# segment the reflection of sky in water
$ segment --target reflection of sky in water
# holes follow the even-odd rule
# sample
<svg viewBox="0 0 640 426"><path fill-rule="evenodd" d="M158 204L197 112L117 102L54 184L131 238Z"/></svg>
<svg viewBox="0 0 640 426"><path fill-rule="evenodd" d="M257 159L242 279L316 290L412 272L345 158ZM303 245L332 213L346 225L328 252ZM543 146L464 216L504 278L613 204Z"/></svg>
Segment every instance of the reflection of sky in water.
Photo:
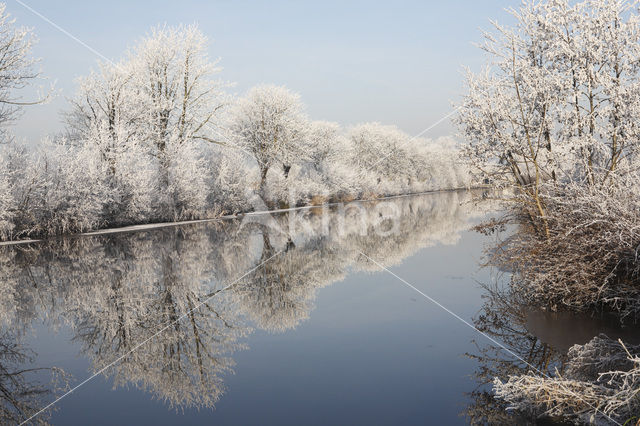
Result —
<svg viewBox="0 0 640 426"><path fill-rule="evenodd" d="M168 319L180 315L214 288L223 287L273 253L284 252L231 289L211 299L209 312L182 319L179 331L169 330L114 367L63 399L50 420L55 424L248 424L405 423L462 424L467 421L459 415L468 406L478 362L463 355L478 348L471 342L487 343L483 337L388 274L374 271L358 254L361 250L383 264L393 264L393 271L468 321L481 310L483 290L475 282L489 282L489 271L479 270L478 262L486 237L465 230L482 215L469 204L461 204L468 196L459 192L393 200L401 213L398 234L388 237L360 236L347 218L345 232L319 236L310 231L287 237L257 226L214 225L123 235L87 243L79 249L53 250L38 260L31 252L3 265L23 265L4 277L26 276L24 265L30 265L32 287L18 286L12 302L26 308L16 313L6 303L2 318L13 318L12 327L31 326L24 343L37 354L36 365L61 367L74 376L74 385L110 362L153 333ZM305 219L313 227L319 216L308 215ZM178 410L168 407L172 401Z"/></svg>
<svg viewBox="0 0 640 426"><path fill-rule="evenodd" d="M416 294L387 274L354 273L344 281L320 291L309 319L295 329L279 334L257 331L245 339L250 349L235 353L235 375L224 376L227 391L216 405L216 410L190 410L176 414L140 391L113 391L100 376L61 402L51 422L63 424L103 424L120 423L197 424L205 422L216 424L256 424L397 423L424 423L426 419L440 423L465 423L459 415L465 401L463 393L473 385L469 377L476 364L462 356L474 335L473 331L424 299L416 299ZM394 270L457 311L471 316L481 294L471 281L454 281L444 277L452 271L447 266L456 251L434 247L422 251L405 265ZM63 359L74 359L78 350L61 339L58 350ZM471 273L476 269L470 258L467 266L457 265L456 273ZM73 372L77 377L86 377L86 361ZM479 240L475 235L464 235L464 241ZM426 275L422 269L426 266L433 266ZM461 293L465 300L456 300Z"/></svg>

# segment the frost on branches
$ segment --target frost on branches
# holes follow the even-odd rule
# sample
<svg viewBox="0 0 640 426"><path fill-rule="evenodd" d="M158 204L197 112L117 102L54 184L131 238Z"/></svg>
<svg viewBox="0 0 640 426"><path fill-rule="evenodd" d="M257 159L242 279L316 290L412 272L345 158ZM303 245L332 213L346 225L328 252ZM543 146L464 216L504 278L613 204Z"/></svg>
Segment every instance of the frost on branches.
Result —
<svg viewBox="0 0 640 426"><path fill-rule="evenodd" d="M640 347L613 340L604 335L595 337L585 345L575 345L569 351L567 365L564 372L553 377L543 378L531 373L511 376L505 382L495 379L494 386L497 397L507 402L511 408L538 416L561 417L571 420L577 424L622 424L636 418L640 408L638 393L640 386Z"/></svg>
<svg viewBox="0 0 640 426"><path fill-rule="evenodd" d="M494 23L495 32L486 34L483 47L489 58L486 70L479 74L468 73L468 92L462 103L458 122L468 142L466 154L482 177L508 189L508 215L504 221L518 224L518 230L500 249L492 251L490 262L505 270L516 271L513 280L530 302L554 309L565 307L579 310L605 308L636 317L640 311L637 252L640 241L637 224L640 219L638 180L640 129L636 121L640 113L640 25L637 2L622 0L588 0L577 3L561 0L525 2L520 9L511 11L517 22L511 29Z"/></svg>
<svg viewBox="0 0 640 426"><path fill-rule="evenodd" d="M34 100L25 100L15 92L35 83L41 74L35 68L38 61L33 59L30 55L34 40L33 35L29 29L15 26L15 20L6 11L6 5L0 2L0 126L5 126L18 116L22 106L38 104L47 100L47 96ZM3 132L2 138L6 139L9 135Z"/></svg>
<svg viewBox="0 0 640 426"><path fill-rule="evenodd" d="M414 140L395 127L371 123L344 129L335 123L310 120L299 95L282 86L264 85L250 89L244 96L235 98L226 92L228 85L219 78L218 60L209 58L207 37L195 26L159 26L142 39L118 62L100 63L92 73L78 81L78 91L64 115L66 127L62 135L44 141L36 150L11 144L0 146L0 240L43 236L131 224L211 217L254 210L256 196L269 206L292 206L470 186L466 165L459 161L458 146L447 141ZM2 7L0 11L0 48L12 54L0 57L0 72L8 74L0 85L0 124L9 122L19 110L21 100L13 93L38 77L29 56L31 32L16 28ZM3 143L9 139L9 133L1 135Z"/></svg>
<svg viewBox="0 0 640 426"><path fill-rule="evenodd" d="M291 167L294 161L304 159L305 152L303 143L306 138L309 122L303 110L299 95L292 93L284 87L272 86L259 86L251 89L246 96L236 102L232 111L229 126L232 142L252 157L258 167L260 179L259 190L261 194L265 194L268 171L275 165L281 166L283 177L288 178Z"/></svg>
<svg viewBox="0 0 640 426"><path fill-rule="evenodd" d="M640 130L635 119L640 113L640 28L638 24L637 3L624 0L589 0L574 4L565 0L552 0L544 2L527 2L518 10L510 10L518 22L512 29L494 23L495 31L484 35L485 43L481 46L488 56L487 68L480 74L467 73L468 91L462 102L458 122L468 142L467 153L477 169L487 177L503 185L515 185L533 198L544 182L585 181L592 184L605 182L612 173L637 161L637 152Z"/></svg>

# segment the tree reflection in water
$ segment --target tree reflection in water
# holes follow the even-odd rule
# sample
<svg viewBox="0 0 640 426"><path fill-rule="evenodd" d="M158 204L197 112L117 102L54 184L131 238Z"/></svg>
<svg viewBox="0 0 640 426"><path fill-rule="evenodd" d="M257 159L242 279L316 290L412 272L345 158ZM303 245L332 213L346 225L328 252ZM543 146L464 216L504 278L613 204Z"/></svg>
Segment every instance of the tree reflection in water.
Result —
<svg viewBox="0 0 640 426"><path fill-rule="evenodd" d="M0 339L0 424L17 424L36 413L40 410L43 398L53 393L66 389L67 377L63 371L54 367L49 368L33 366L35 354L22 344L19 336L8 330L3 330ZM33 420L35 424L47 424L47 412L43 415ZM45 377L45 382L41 383Z"/></svg>
<svg viewBox="0 0 640 426"><path fill-rule="evenodd" d="M7 346L19 345L20 337L9 334L5 330L28 330L36 319L43 320L50 328L69 327L84 356L89 358L95 372L124 357L106 370L103 375L113 379L114 388L134 385L175 408L212 407L224 392L223 376L234 368L233 353L246 347L242 340L255 327L275 333L294 328L311 314L317 290L344 278L349 269L368 270L377 269L359 254L363 251L390 264L398 263L421 248L439 243L455 244L461 231L468 229L471 217L482 214L466 192L450 192L425 196L409 197L323 209L312 209L274 216L270 226L259 221L228 221L184 226L124 234L99 235L55 240L31 245L0 248L0 318ZM43 394L35 392L25 396L25 406L16 416L26 418ZM11 363L22 363L24 358L0 358L4 372ZM24 390L34 389L24 377L20 383ZM8 411L13 402L5 397L2 402ZM168 325L167 329L153 338L157 331ZM10 395L21 395L17 388Z"/></svg>

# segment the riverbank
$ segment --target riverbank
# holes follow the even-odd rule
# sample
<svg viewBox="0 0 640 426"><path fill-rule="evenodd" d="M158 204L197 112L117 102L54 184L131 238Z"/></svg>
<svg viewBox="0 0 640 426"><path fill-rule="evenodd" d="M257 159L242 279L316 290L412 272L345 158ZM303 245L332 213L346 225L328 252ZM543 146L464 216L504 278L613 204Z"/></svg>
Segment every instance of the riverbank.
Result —
<svg viewBox="0 0 640 426"><path fill-rule="evenodd" d="M148 230L180 226L194 224L237 219L244 217L253 215L276 214L289 212L322 208L330 208L341 205L353 203L374 202L414 196L424 195L447 192L456 192L489 189L492 187L485 185L481 185L465 188L456 188L392 195L377 198L355 199L348 202L335 202L318 205L310 205L288 208L257 211L250 211L220 216L213 218L199 219L179 221L139 224L120 227L99 229L85 232L69 234L59 234L49 238L12 240L8 241L0 241L0 246L7 246L29 244L36 243L48 240L52 238L89 236L115 234Z"/></svg>

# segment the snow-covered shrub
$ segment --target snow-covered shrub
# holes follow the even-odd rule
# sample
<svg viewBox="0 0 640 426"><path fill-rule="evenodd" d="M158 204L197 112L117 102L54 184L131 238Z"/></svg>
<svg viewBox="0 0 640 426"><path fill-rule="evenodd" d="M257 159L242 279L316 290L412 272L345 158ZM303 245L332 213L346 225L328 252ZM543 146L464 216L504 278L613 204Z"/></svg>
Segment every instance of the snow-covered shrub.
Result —
<svg viewBox="0 0 640 426"><path fill-rule="evenodd" d="M640 314L640 296L638 250L640 246L640 196L637 173L611 176L612 185L602 186L586 185L582 182L566 184L560 187L551 184L545 185L542 199L547 207L546 223L549 230L548 238L544 231L545 223L540 218L527 216L518 206L514 206L508 219L519 226L518 230L503 243L499 249L493 251L489 262L505 270L515 271L512 280L517 289L532 303L553 308L562 307L574 309L605 308L638 318Z"/></svg>
<svg viewBox="0 0 640 426"><path fill-rule="evenodd" d="M26 148L12 145L2 147L2 157L0 161L0 174L3 182L0 186L2 193L0 201L2 209L1 235L3 239L40 236L83 231L104 225L104 208L114 201L108 185L107 174L96 150L64 144L47 143L37 151L30 151Z"/></svg>
<svg viewBox="0 0 640 426"><path fill-rule="evenodd" d="M286 177L280 173L270 173L268 176L265 197L269 201L282 203L280 205L293 207L297 205L309 205L314 197L324 199L329 197L329 190L325 180L325 176L312 169L304 165L294 164Z"/></svg>
<svg viewBox="0 0 640 426"><path fill-rule="evenodd" d="M28 163L26 159L27 154L24 147L18 147L13 144L0 145L0 239L10 239L16 231L16 217L19 213L20 208L19 201L19 195L24 194L22 186L26 183L24 173Z"/></svg>
<svg viewBox="0 0 640 426"><path fill-rule="evenodd" d="M600 334L584 345L576 345L569 349L566 371L554 377L542 377L533 373L511 376L504 382L498 379L494 380L494 389L498 398L507 402L511 408L540 417L558 417L580 424L623 424L634 418L640 411L640 400L637 395L640 390L640 346L626 345L621 341L616 341Z"/></svg>
<svg viewBox="0 0 640 426"><path fill-rule="evenodd" d="M240 151L223 148L214 148L208 152L206 163L210 170L211 176L209 196L209 204L216 207L226 214L250 211L251 207L248 201L248 193L258 190L259 180L258 170L249 164L250 159Z"/></svg>
<svg viewBox="0 0 640 426"><path fill-rule="evenodd" d="M158 174L159 172L157 162L138 147L132 147L126 151L117 154L116 161L118 165L113 176L109 175L109 183L114 203L105 207L105 220L112 226L127 225L144 222L160 220L158 183L159 179Z"/></svg>
<svg viewBox="0 0 640 426"><path fill-rule="evenodd" d="M35 213L33 228L36 235L49 235L87 231L104 225L104 208L114 202L113 194L109 189L108 176L106 166L95 148L86 146L77 147L62 143L47 143L38 154L41 158L36 167L40 182L39 196L30 202Z"/></svg>
<svg viewBox="0 0 640 426"><path fill-rule="evenodd" d="M170 144L167 150L169 160L168 167L168 187L166 191L170 209L164 217L174 220L200 218L207 217L210 212L207 205L208 191L207 184L210 180L210 169L205 162L202 149L194 144Z"/></svg>
<svg viewBox="0 0 640 426"><path fill-rule="evenodd" d="M8 170L5 169L6 165L0 163L0 239L8 239L12 234L14 227L13 219L14 213L12 210L15 203L8 179L4 178L8 175Z"/></svg>

